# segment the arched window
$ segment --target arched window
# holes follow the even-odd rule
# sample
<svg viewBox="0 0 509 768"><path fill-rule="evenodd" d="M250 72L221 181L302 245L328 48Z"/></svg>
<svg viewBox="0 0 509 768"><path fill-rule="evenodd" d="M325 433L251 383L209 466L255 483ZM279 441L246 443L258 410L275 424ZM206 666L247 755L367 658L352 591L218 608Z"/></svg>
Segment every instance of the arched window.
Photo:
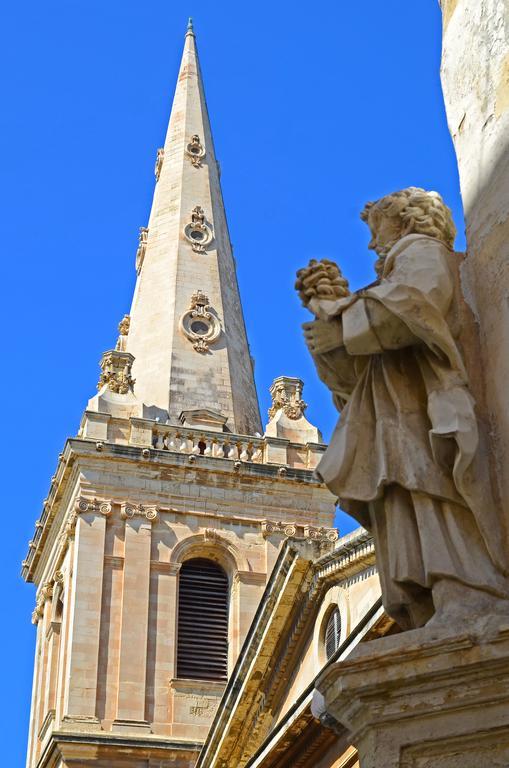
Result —
<svg viewBox="0 0 509 768"><path fill-rule="evenodd" d="M222 568L214 562L203 558L195 558L186 561L182 564L179 574L177 641L177 677L207 680L227 680L228 644L228 600L229 596L228 579Z"/></svg>
<svg viewBox="0 0 509 768"><path fill-rule="evenodd" d="M327 661L329 660L338 648L340 644L341 626L340 611L337 607L331 612L326 626L325 635L325 648Z"/></svg>

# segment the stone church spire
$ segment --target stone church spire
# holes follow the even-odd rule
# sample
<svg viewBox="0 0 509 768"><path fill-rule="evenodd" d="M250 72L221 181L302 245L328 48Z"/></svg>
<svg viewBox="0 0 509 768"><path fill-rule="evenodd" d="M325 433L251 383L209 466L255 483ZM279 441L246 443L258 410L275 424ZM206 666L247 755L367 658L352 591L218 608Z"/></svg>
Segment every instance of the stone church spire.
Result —
<svg viewBox="0 0 509 768"><path fill-rule="evenodd" d="M136 259L137 281L130 317L130 326L124 351L133 356L132 375L136 400L143 404L144 414L168 411L170 423L207 423L209 429L222 429L241 434L262 432L252 366L220 184L218 163L216 159L191 19L186 34L183 54L164 148L158 150L155 172L156 184L148 226L140 230L140 241Z"/></svg>

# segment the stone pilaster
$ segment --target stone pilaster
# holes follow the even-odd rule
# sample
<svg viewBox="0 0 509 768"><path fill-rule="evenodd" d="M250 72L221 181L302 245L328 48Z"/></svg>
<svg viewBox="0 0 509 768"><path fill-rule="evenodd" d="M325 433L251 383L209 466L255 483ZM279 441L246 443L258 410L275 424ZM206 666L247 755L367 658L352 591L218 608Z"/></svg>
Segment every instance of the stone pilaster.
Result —
<svg viewBox="0 0 509 768"><path fill-rule="evenodd" d="M120 647L119 682L117 716L113 726L114 730L131 730L150 729L145 719L147 656L150 574L151 536L152 522L157 516L157 510L153 508L145 508L130 504L122 504L121 515L125 520L125 552L123 602Z"/></svg>
<svg viewBox="0 0 509 768"><path fill-rule="evenodd" d="M81 499L77 504L77 515L74 552L71 621L69 644L68 679L73 683L67 686L63 717L64 721L76 721L82 723L84 728L87 724L97 724L96 709L99 648L106 519L106 514L100 512L98 505Z"/></svg>

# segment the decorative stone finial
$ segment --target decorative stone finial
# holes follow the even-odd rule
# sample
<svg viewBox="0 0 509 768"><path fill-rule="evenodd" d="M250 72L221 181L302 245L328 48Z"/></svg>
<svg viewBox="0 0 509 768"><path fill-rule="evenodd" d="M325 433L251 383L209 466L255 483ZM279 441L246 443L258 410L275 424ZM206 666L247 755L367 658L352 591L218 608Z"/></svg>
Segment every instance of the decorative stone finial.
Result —
<svg viewBox="0 0 509 768"><path fill-rule="evenodd" d="M127 352L116 349L117 350L110 350L104 353L100 362L101 372L98 384L98 389L101 389L106 384L110 391L119 394L126 394L133 389L135 382L131 375L131 371L134 360L134 356Z"/></svg>
<svg viewBox="0 0 509 768"><path fill-rule="evenodd" d="M118 326L119 335L116 346L116 350L124 352L126 351L127 337L129 331L130 323L130 317L127 313L121 321Z"/></svg>
<svg viewBox="0 0 509 768"><path fill-rule="evenodd" d="M187 26L186 35L189 34L195 35L194 34L194 30L192 17L189 17Z"/></svg>
<svg viewBox="0 0 509 768"><path fill-rule="evenodd" d="M295 420L302 417L307 405L302 399L303 381L297 378L281 376L275 379L270 388L270 393L272 397L272 405L268 412L269 418L272 419L280 409L282 410L288 418Z"/></svg>

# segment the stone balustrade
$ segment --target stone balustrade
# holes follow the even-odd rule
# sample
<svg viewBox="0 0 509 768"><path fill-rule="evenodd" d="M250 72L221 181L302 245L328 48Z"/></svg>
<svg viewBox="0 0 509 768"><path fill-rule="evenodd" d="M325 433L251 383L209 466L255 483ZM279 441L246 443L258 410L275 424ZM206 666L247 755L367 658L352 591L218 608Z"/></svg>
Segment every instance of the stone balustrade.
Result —
<svg viewBox="0 0 509 768"><path fill-rule="evenodd" d="M132 416L128 419L118 419L106 413L99 413L87 410L84 415L79 436L86 439L95 440L98 444L109 443L137 446L147 450L153 449L189 455L223 459L236 462L248 462L267 465L278 465L283 476L286 467L298 469L314 470L327 446L320 443L310 442L303 443L272 435L256 436L242 435L211 430L204 430L200 427L174 426L161 423L155 420Z"/></svg>
<svg viewBox="0 0 509 768"><path fill-rule="evenodd" d="M201 455L209 457L226 459L245 462L263 463L264 451L264 439L248 438L232 434L198 431L187 428L175 428L164 426L158 426L152 430L152 447L159 450L165 450L193 455Z"/></svg>

